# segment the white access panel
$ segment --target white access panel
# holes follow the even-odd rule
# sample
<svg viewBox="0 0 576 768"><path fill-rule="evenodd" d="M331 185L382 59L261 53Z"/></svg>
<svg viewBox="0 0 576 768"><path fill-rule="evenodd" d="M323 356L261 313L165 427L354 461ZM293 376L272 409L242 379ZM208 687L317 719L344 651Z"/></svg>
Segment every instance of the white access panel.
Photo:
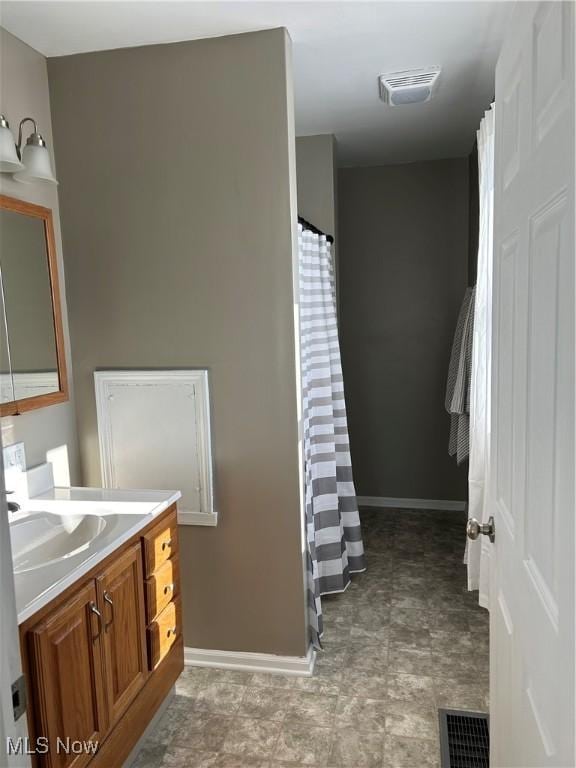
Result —
<svg viewBox="0 0 576 768"><path fill-rule="evenodd" d="M217 515L214 509L213 495L208 380L207 370L130 371L96 371L94 375L103 486L109 488L180 490L183 496L179 504L179 523L184 524L217 525Z"/></svg>

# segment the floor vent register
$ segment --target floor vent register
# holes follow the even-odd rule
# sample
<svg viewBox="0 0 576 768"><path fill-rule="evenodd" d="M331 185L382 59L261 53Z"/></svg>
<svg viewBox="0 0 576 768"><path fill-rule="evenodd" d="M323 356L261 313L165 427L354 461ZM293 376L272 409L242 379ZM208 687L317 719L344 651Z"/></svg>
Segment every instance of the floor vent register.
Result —
<svg viewBox="0 0 576 768"><path fill-rule="evenodd" d="M460 710L439 709L440 746L441 752L441 768L489 768L489 718L487 714Z"/></svg>

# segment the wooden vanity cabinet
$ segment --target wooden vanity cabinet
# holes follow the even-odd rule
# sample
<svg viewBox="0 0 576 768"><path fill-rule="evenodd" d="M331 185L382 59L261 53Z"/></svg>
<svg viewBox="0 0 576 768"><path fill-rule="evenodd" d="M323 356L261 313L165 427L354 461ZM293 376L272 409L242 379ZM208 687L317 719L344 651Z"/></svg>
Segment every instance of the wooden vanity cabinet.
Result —
<svg viewBox="0 0 576 768"><path fill-rule="evenodd" d="M178 594L180 579L179 557L176 553L174 556L165 562L145 580L146 588L146 608L147 622L152 622L162 611Z"/></svg>
<svg viewBox="0 0 576 768"><path fill-rule="evenodd" d="M177 560L165 561L164 553L177 551L176 509L174 504L153 523L107 558L21 627L21 646L29 699L28 720L32 746L42 744L39 739L46 738L49 745L48 753L36 752L32 765L50 768L80 768L89 764L97 768L120 768L183 668L183 657ZM154 618L164 635L152 648L150 644L151 616L146 612L145 591L150 594L150 579L156 579L160 593L169 584L170 599ZM98 743L98 752L67 753L65 749L55 749L59 739L61 744L69 741ZM159 558L150 559L151 550L158 550ZM168 539L171 545L162 547Z"/></svg>
<svg viewBox="0 0 576 768"><path fill-rule="evenodd" d="M176 510L165 516L153 527L142 536L144 551L144 565L146 578L157 572L165 562L174 556L178 551L177 519Z"/></svg>
<svg viewBox="0 0 576 768"><path fill-rule="evenodd" d="M172 647L181 637L181 601L179 595L179 560L177 530L177 518L175 513L169 515L143 536L145 574L146 578L146 609L149 668L153 670L161 663Z"/></svg>
<svg viewBox="0 0 576 768"><path fill-rule="evenodd" d="M96 610L97 594L93 580L77 591L73 597L29 633L30 670L34 686L37 723L36 738L47 738L49 745L56 745L58 738L94 742L100 742L107 729L106 704L104 695L100 622ZM90 762L91 756L86 754L67 755L65 751L54 749L45 764L59 768L80 768ZM43 749L43 741L36 747Z"/></svg>
<svg viewBox="0 0 576 768"><path fill-rule="evenodd" d="M143 686L148 675L148 666L146 654L145 622L141 548L139 543L124 551L96 580L98 600L102 617L102 641L104 660L105 690L107 695L109 726L113 726Z"/></svg>

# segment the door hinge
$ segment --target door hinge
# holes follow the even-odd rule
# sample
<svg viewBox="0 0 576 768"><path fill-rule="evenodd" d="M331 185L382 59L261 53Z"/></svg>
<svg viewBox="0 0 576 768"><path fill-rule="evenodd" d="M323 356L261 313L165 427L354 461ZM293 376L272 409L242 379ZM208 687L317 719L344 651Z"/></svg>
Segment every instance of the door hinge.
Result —
<svg viewBox="0 0 576 768"><path fill-rule="evenodd" d="M26 689L24 676L22 675L14 682L13 682L11 687L13 711L14 715L14 721L18 720L26 710Z"/></svg>

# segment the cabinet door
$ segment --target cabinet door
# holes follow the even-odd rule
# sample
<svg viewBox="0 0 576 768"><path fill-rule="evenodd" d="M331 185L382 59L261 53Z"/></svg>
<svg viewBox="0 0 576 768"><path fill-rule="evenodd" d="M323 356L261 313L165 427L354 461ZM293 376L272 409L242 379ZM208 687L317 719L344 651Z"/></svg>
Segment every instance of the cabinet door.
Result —
<svg viewBox="0 0 576 768"><path fill-rule="evenodd" d="M36 736L48 738L49 751L42 759L42 764L55 768L80 768L89 763L93 746L105 736L106 727L101 644L102 623L98 614L95 582L89 582L66 603L29 633L31 664L35 692Z"/></svg>
<svg viewBox="0 0 576 768"><path fill-rule="evenodd" d="M104 655L105 685L111 727L116 722L143 686L147 676L146 639L141 545L137 544L128 549L119 557L97 578L98 604L103 615L104 627L102 637Z"/></svg>

